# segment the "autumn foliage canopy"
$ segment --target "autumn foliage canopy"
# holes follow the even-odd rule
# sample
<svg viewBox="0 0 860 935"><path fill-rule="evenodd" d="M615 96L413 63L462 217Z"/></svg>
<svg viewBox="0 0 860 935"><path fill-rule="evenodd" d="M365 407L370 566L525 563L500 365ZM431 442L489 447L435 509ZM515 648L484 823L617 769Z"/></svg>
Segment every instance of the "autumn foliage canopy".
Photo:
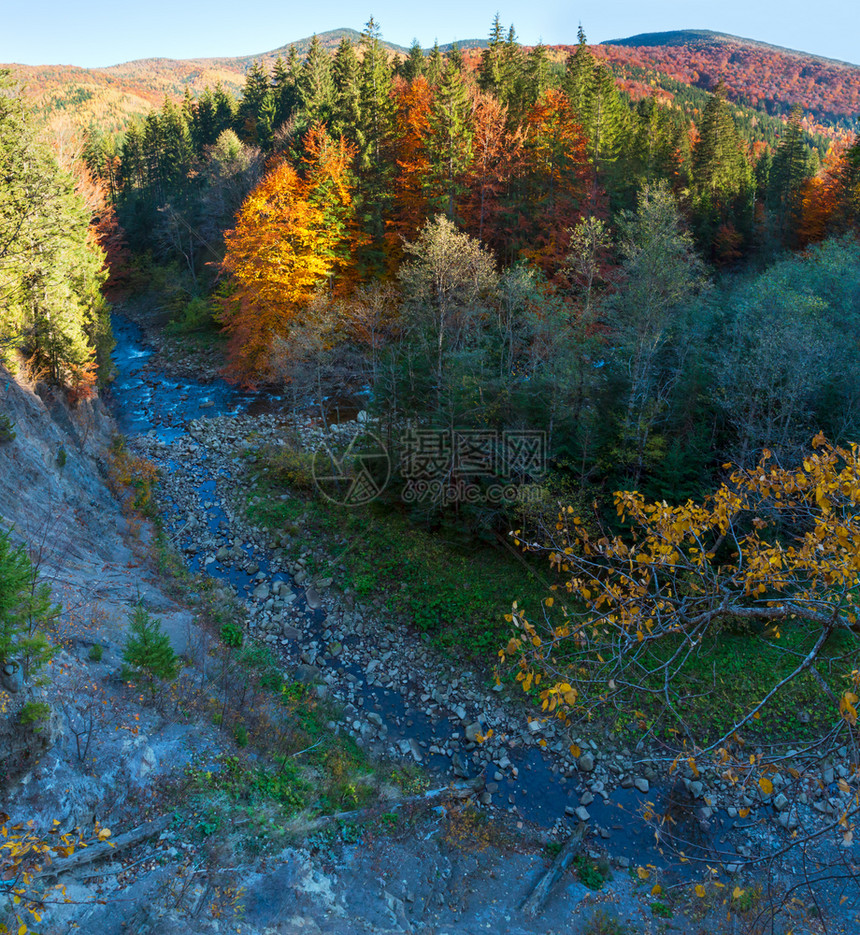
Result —
<svg viewBox="0 0 860 935"><path fill-rule="evenodd" d="M225 233L226 253L221 268L231 275L229 294L224 298L221 319L231 337L231 355L233 376L249 381L264 379L271 373L273 340L288 337L291 324L304 312L316 294L337 276L345 276L356 237L352 223L352 197L346 174L354 151L342 140L332 140L322 125L316 124L304 139L305 155L298 172L288 161L278 161L249 195L238 214L235 228Z"/></svg>

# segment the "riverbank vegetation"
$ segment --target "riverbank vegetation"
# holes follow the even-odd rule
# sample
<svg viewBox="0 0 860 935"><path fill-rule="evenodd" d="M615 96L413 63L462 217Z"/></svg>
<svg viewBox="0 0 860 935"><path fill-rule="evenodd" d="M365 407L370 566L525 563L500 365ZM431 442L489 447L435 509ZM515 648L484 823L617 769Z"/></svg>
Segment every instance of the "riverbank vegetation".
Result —
<svg viewBox="0 0 860 935"><path fill-rule="evenodd" d="M663 96L633 99L580 37L562 64L540 46L525 51L497 20L481 55L413 51L399 61L388 56L372 19L355 47L346 38L333 55L315 41L306 54L250 68L241 99L217 87L179 105L169 102L115 140L90 140L88 163L109 188L132 249L156 270L172 265L170 301L177 333L220 327L227 336L225 373L249 385L283 385L293 407L330 419L333 407L367 411L387 455L391 476L360 515L334 523L327 506L309 506L317 532L334 538L364 536L364 565L356 548L344 562L356 591L407 581L400 608L443 642L488 648L501 633L484 622L507 600L531 594L537 566L498 549L513 528L523 529L521 541L549 548L559 501L594 535L628 535L612 494L621 489L669 506L704 497L726 477L726 463L749 470L767 449L786 466L800 464L815 433L848 445L860 429L856 355L860 286L860 158L856 141L825 147L808 133L801 109L755 121L718 86L694 106L675 106ZM739 647L724 627L678 669L681 696L716 691L716 662L725 673ZM313 484L312 470L285 450L268 462L273 477L298 489ZM757 661L744 674L781 670L764 633L743 643ZM496 589L495 563L511 577L504 601ZM484 573L462 586L479 553ZM499 491L533 491L532 498L498 496ZM711 722L684 698L697 723ZM762 690L754 677L743 702ZM807 685L796 701L810 708ZM654 723L649 711L632 721Z"/></svg>
<svg viewBox="0 0 860 935"><path fill-rule="evenodd" d="M525 51L497 20L481 56L413 51L399 62L387 55L372 19L356 48L345 38L333 56L318 43L267 70L254 64L239 100L217 87L179 105L168 101L118 138L87 141L89 182L100 190L105 218L115 209L136 259L114 276L160 287L176 334L224 332L227 376L250 385L282 385L292 406L328 421L334 407L367 411L391 470L369 505L348 518L311 499L302 516L321 537L358 543L341 562L356 593L385 591L392 606L443 645L490 653L503 638L505 606L515 597L540 605L534 554L514 558L500 547L516 528L531 552L551 549L558 502L579 516L592 541L629 541L624 517L614 510L616 489L674 509L719 487L729 463L750 470L767 450L788 469L802 463L814 433L848 446L860 428L856 353L860 308L860 158L856 141L824 151L796 108L781 121L755 123L717 87L698 107L674 107L663 97L632 99L580 37L562 65L541 46ZM732 683L725 711L747 711L766 671L782 672L766 629L736 646L734 624L699 639L676 668L677 698L664 697L669 723L683 706L697 723L721 726L688 700L713 691L739 651L755 659ZM17 344L51 357L54 379L89 381L104 307L91 302L89 326L39 346L48 311L32 301ZM313 486L313 470L286 449L271 456L265 485ZM647 699L623 714L632 723L655 724L659 692L648 671L640 684ZM634 647L585 653L604 666L638 657ZM598 620L579 581L571 599L592 625ZM797 527L775 527L767 546L789 548ZM682 633L669 621L671 652L654 663L665 673ZM838 696L840 674L819 676L818 688ZM796 704L814 709L805 668ZM787 637L787 659L810 650L803 638ZM20 106L10 98L6 120L26 125ZM94 227L83 235L92 259L100 235ZM66 180L62 205L79 199Z"/></svg>

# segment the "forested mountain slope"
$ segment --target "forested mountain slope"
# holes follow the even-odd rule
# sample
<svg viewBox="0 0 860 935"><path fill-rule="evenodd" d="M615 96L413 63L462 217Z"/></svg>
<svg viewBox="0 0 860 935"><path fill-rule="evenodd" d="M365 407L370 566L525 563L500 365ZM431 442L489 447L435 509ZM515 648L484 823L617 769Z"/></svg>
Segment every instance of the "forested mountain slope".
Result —
<svg viewBox="0 0 860 935"><path fill-rule="evenodd" d="M610 63L620 86L635 96L658 93L681 99L696 89L711 91L722 79L731 100L777 116L786 115L793 104L800 104L808 114L809 129L852 128L860 106L860 66L773 46L759 41L702 30L681 30L613 40L594 47L595 54ZM130 119L145 114L167 98L178 100L188 91L195 97L218 82L229 92L240 93L249 69L256 60L271 68L278 57L288 58L293 48L300 59L306 56L313 38L308 37L253 55L178 60L152 57L97 69L58 65L7 65L33 104L35 113L47 120L66 113L83 125L96 125L104 131L124 129ZM332 54L343 38L357 45L361 33L345 27L318 34L319 45ZM547 46L548 59L561 63L574 45ZM386 54L402 59L409 53L405 47L382 41ZM487 40L472 39L458 43L461 51L486 48ZM453 42L439 47L443 53L451 50Z"/></svg>
<svg viewBox="0 0 860 935"><path fill-rule="evenodd" d="M313 38L307 37L262 53L233 57L190 59L146 58L102 68L85 68L68 65L5 65L23 87L36 115L46 119L65 114L84 126L93 124L106 131L122 129L134 118L145 114L162 103L165 97L180 100L187 88L195 98L208 86L212 87L219 83L227 90L236 93L241 92L247 71L256 60L270 67L279 55L287 59L293 47L300 58L305 58ZM343 38L357 44L361 34L356 30L344 28L321 33L317 37L322 48L333 53ZM408 50L396 44L384 42L383 46L389 55L403 57ZM478 48L487 45L486 40L468 40L460 45L465 48ZM451 48L449 44L439 47L442 53Z"/></svg>
<svg viewBox="0 0 860 935"><path fill-rule="evenodd" d="M684 30L646 34L605 42L595 52L611 63L619 76L643 77L660 86L664 77L710 91L722 80L733 100L764 108L771 114L785 114L793 104L799 104L821 123L853 125L860 108L860 66L774 46L753 40L704 30Z"/></svg>

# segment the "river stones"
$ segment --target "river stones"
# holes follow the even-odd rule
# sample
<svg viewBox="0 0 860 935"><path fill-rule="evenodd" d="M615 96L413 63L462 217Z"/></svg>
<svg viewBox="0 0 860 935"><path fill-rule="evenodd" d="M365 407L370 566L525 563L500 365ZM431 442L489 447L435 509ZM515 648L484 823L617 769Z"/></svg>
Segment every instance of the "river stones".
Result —
<svg viewBox="0 0 860 935"><path fill-rule="evenodd" d="M588 773L593 772L595 765L595 760L593 755L588 752L584 752L577 761L580 771Z"/></svg>

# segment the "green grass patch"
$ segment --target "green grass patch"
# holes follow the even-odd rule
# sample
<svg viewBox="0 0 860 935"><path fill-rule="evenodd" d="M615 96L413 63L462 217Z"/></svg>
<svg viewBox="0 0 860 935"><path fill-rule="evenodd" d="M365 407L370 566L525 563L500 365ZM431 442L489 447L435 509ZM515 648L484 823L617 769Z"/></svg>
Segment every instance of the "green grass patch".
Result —
<svg viewBox="0 0 860 935"><path fill-rule="evenodd" d="M600 890L610 877L609 864L603 861L599 862L583 855L579 855L574 858L573 865L579 881L588 888L594 890Z"/></svg>
<svg viewBox="0 0 860 935"><path fill-rule="evenodd" d="M441 534L412 526L407 518L377 503L353 510L303 496L280 499L289 488L283 483L297 468L284 469L278 454L273 469L266 471L270 458L263 456L248 510L249 520L277 535L295 535L300 523L302 535L292 543L281 540L285 551L295 557L311 542L333 557L329 563L309 561L308 570L317 577L333 577L341 589L352 588L360 601L381 596L387 611L404 617L420 631L429 634L438 647L467 659L488 662L510 635L510 626L504 619L515 599L523 606L536 608L546 592L544 568L539 576L513 556L477 543L469 545L447 539Z"/></svg>
<svg viewBox="0 0 860 935"><path fill-rule="evenodd" d="M613 728L620 733L641 733L643 728L653 729L656 735L671 739L680 721L696 726L699 741L706 744L714 741L758 704L773 686L789 675L814 644L817 633L802 626L782 628L779 640L768 636L762 627L722 625L690 656L673 681L677 694L671 711L667 711L663 697L641 693L635 703L637 711L618 714ZM833 721L836 712L817 680L807 671L791 681L762 709L760 717L748 723L743 730L744 735L760 740L801 742L814 739ZM852 636L834 633L819 664L819 670L837 696L842 690L838 677L828 675L828 659L844 655L853 645ZM653 661L667 658L678 644L668 638ZM657 690L661 683L655 678L649 682Z"/></svg>
<svg viewBox="0 0 860 935"><path fill-rule="evenodd" d="M29 701L22 707L19 718L21 725L28 725L33 724L39 725L47 721L51 714L51 707L47 702ZM40 729L37 726L36 730Z"/></svg>

